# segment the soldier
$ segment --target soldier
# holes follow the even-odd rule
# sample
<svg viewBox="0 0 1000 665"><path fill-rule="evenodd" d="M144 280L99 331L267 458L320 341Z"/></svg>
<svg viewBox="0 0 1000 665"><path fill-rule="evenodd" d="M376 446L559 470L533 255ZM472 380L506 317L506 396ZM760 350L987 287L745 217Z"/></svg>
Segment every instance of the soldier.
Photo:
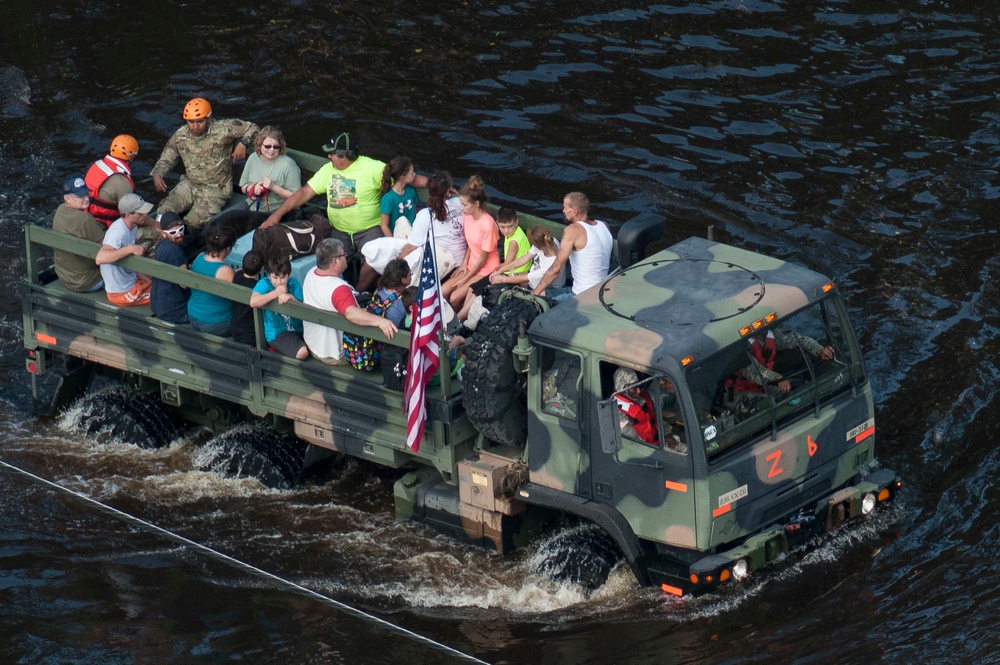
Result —
<svg viewBox="0 0 1000 665"><path fill-rule="evenodd" d="M571 296L569 288L551 288L546 291L561 272L567 259L569 259L573 278L572 295L576 295L603 281L607 277L613 243L610 231L603 221L588 219L589 199L582 192L571 192L564 197L563 212L568 224L563 234L559 252L556 259L531 293L535 295L546 295L557 300L564 300Z"/></svg>
<svg viewBox="0 0 1000 665"><path fill-rule="evenodd" d="M89 200L89 191L83 177L70 177L63 182L62 189L64 202L58 207L53 219L53 230L97 243L102 243L106 228L88 212ZM81 292L99 291L104 286L99 268L93 260L60 250L54 250L55 271L64 286L72 291Z"/></svg>
<svg viewBox="0 0 1000 665"><path fill-rule="evenodd" d="M107 155L93 163L84 177L89 191L90 201L88 212L107 227L120 217L118 203L122 197L135 191L134 183L131 173L131 161L138 153L139 147L136 139L129 135L123 134L115 137L112 141Z"/></svg>
<svg viewBox="0 0 1000 665"><path fill-rule="evenodd" d="M835 352L833 346L824 346L811 337L792 331L778 329L755 335L747 339L754 362L727 379L725 384L728 389L744 392L758 393L764 392L766 387L773 386L780 392L789 393L792 389L792 382L774 369L778 351L799 348L800 345L807 352L821 360L830 360L834 358Z"/></svg>
<svg viewBox="0 0 1000 665"><path fill-rule="evenodd" d="M182 115L187 124L178 129L168 141L151 174L157 192L166 193L168 188L163 178L181 159L185 170L178 184L159 205L158 214L171 211L183 215L188 228L196 234L225 205L232 193L232 161L246 159L247 148L259 128L254 123L235 119L212 120L212 107L204 98L194 98L186 104ZM238 139L239 143L232 149L233 142Z"/></svg>

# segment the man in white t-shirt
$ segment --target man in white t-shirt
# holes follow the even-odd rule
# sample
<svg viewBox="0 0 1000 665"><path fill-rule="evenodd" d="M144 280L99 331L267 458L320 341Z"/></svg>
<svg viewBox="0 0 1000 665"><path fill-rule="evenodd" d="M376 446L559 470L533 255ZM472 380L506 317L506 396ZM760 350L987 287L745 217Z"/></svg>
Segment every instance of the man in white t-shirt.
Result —
<svg viewBox="0 0 1000 665"><path fill-rule="evenodd" d="M347 266L347 256L343 242L332 237L319 242L316 252L316 266L308 272L303 283L303 300L305 304L327 311L336 311L356 325L376 327L391 340L398 328L390 321L358 306L351 286L341 277ZM303 320L303 336L312 356L327 364L340 365L348 363L343 354L343 332L338 330Z"/></svg>
<svg viewBox="0 0 1000 665"><path fill-rule="evenodd" d="M557 300L563 300L580 293L602 282L608 276L613 240L610 231L604 222L588 219L589 199L582 192L571 192L564 197L563 214L569 223L563 234L560 249L555 261L532 291L534 295L546 295ZM573 280L572 292L567 288L549 288L562 270L569 258Z"/></svg>
<svg viewBox="0 0 1000 665"><path fill-rule="evenodd" d="M151 281L149 277L116 265L117 261L128 256L143 256L144 248L136 243L137 227L141 224L148 224L148 214L152 209L152 205L141 198L138 194L131 193L123 196L117 204L122 216L110 225L104 236L102 247L97 254L95 260L100 269L109 302L119 306L147 305L150 299Z"/></svg>

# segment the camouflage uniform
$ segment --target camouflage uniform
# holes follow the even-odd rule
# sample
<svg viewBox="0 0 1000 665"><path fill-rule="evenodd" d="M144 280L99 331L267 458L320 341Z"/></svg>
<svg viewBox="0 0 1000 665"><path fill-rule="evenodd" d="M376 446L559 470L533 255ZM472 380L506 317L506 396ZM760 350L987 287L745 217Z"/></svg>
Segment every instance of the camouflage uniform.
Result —
<svg viewBox="0 0 1000 665"><path fill-rule="evenodd" d="M206 133L195 137L185 125L178 129L168 141L159 159L151 171L151 175L162 177L172 169L179 159L183 162L185 173L176 187L160 202L157 214L172 211L183 215L186 211L185 222L194 231L200 230L210 218L220 211L233 193L231 156L234 142L239 139L250 141L259 129L254 123L235 119L210 120Z"/></svg>

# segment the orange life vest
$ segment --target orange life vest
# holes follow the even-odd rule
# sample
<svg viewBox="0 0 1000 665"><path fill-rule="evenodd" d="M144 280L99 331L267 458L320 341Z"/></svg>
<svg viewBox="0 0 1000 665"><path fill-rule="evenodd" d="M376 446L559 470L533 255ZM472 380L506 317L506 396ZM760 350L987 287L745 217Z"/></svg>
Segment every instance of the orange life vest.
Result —
<svg viewBox="0 0 1000 665"><path fill-rule="evenodd" d="M134 183L131 176L131 172L128 164L117 158L108 155L92 164L84 179L87 186L90 191L90 205L87 211L101 222L108 226L120 217L117 203L103 200L99 198L98 193L100 189L109 177L113 175L123 175L134 189Z"/></svg>

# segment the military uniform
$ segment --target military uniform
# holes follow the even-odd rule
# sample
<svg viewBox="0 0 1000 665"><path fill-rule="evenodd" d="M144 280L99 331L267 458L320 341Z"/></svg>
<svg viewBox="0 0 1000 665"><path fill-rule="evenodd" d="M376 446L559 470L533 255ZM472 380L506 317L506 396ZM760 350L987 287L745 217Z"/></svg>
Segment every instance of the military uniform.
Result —
<svg viewBox="0 0 1000 665"><path fill-rule="evenodd" d="M179 159L183 162L185 174L181 176L180 181L159 205L157 214L171 211L184 215L185 223L195 231L200 230L210 218L219 212L233 194L231 157L234 141L241 139L250 141L259 129L254 123L235 119L210 120L208 127L202 136L194 136L186 125L178 129L168 141L159 159L151 171L151 175L162 177L172 169Z"/></svg>

